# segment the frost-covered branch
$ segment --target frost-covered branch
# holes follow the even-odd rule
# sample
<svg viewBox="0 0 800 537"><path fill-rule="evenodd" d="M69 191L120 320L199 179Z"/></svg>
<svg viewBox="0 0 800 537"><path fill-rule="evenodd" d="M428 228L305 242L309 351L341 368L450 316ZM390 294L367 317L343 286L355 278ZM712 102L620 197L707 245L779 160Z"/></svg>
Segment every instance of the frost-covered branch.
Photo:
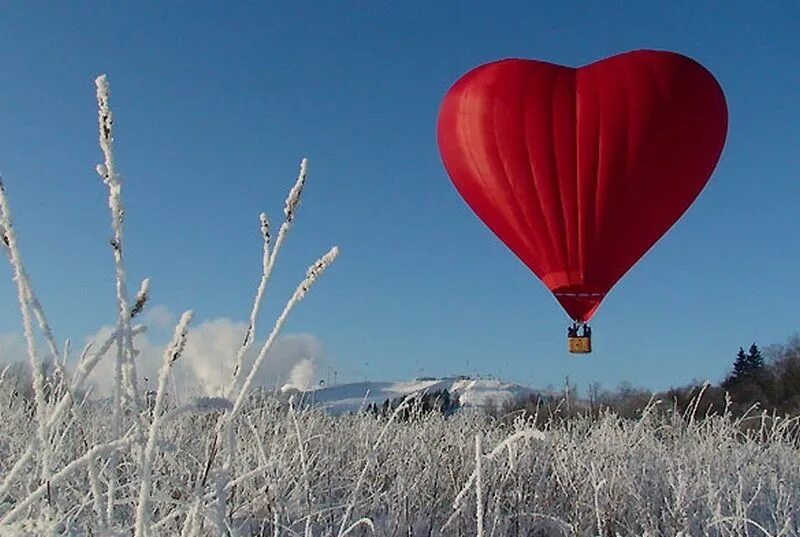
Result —
<svg viewBox="0 0 800 537"><path fill-rule="evenodd" d="M136 517L135 532L135 537L145 537L148 533L151 513L149 504L152 485L152 464L157 440L161 423L169 373L174 363L180 356L185 348L188 325L193 315L192 311L186 311L181 317L176 327L172 340L165 350L163 356L162 365L159 373L155 404L154 403L153 417L147 437L147 443L143 454L142 467L140 471L140 490Z"/></svg>
<svg viewBox="0 0 800 537"><path fill-rule="evenodd" d="M28 287L24 269L20 254L16 235L12 222L12 217L2 177L0 177L0 226L2 226L3 240L7 247L14 280L17 288L17 296L23 324L23 330L26 342L29 361L32 371L33 385L36 408L38 440L41 452L41 472L42 480L47 481L50 476L50 452L48 418L48 408L45 396L45 381L43 365L38 355L31 317L31 308L29 300L32 294Z"/></svg>
<svg viewBox="0 0 800 537"><path fill-rule="evenodd" d="M74 460L68 464L58 472L53 475L49 481L41 485L24 500L20 502L0 520L0 525L7 525L13 522L24 512L36 502L45 496L50 488L58 485L68 477L75 471L87 465L93 460L98 457L105 456L123 449L129 447L133 440L132 437L126 437L104 444L93 447L82 456Z"/></svg>
<svg viewBox="0 0 800 537"><path fill-rule="evenodd" d="M240 410L252 383L283 325L292 309L305 295L316 280L333 261L337 257L339 252L338 247L334 247L308 269L304 280L300 283L277 319L271 333L262 347L236 399L232 410L227 417L229 421L234 419Z"/></svg>
<svg viewBox="0 0 800 537"><path fill-rule="evenodd" d="M121 180L116 170L113 149L113 115L109 105L109 87L106 75L100 75L95 81L97 92L99 136L99 144L104 157L104 162L95 168L109 190L108 204L111 211L111 221L113 236L110 242L114 259L116 279L116 290L118 309L118 330L121 336L117 340L117 362L115 372L116 399L118 407L117 412L121 417L121 408L127 405L139 409L139 398L135 366L135 358L130 321L131 311L128 301L125 266L123 260L123 219L124 211L121 194Z"/></svg>
<svg viewBox="0 0 800 537"><path fill-rule="evenodd" d="M259 215L261 233L263 240L262 272L249 318L248 325L243 344L239 349L235 358L232 378L226 394L230 398L238 386L238 382L245 355L254 342L256 322L266 287L285 237L294 219L297 208L300 202L302 192L307 176L307 159L303 158L301 162L299 175L295 183L289 192L285 204L284 211L285 219L280 227L274 248L270 249L271 238L269 221L265 212Z"/></svg>

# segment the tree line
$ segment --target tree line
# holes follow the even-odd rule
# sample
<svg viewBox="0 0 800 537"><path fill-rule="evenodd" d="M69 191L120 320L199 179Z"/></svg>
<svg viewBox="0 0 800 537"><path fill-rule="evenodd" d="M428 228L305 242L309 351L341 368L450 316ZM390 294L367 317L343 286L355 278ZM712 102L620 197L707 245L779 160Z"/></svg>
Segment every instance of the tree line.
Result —
<svg viewBox="0 0 800 537"><path fill-rule="evenodd" d="M719 382L694 381L684 385L657 392L635 387L629 383L623 383L613 390L605 390L597 383L590 384L583 397L578 396L577 386L566 382L563 390L534 393L524 399L491 411L496 417L513 415L522 412L538 416L542 419L564 419L588 413L597 415L611 411L623 417L635 419L641 415L643 409L653 401L661 401L661 407L681 413L692 412L698 419L710 415L728 415L737 419L747 414L763 414L794 417L800 415L800 336L796 335L785 344L772 345L762 350L754 341L746 350L741 346L733 356L730 369Z"/></svg>

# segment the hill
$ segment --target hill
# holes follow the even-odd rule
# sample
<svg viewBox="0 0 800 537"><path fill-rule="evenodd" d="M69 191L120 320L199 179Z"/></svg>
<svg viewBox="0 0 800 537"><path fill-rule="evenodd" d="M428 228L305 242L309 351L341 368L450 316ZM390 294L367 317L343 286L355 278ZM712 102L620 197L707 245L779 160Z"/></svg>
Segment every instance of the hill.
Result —
<svg viewBox="0 0 800 537"><path fill-rule="evenodd" d="M472 378L460 376L443 378L421 378L410 381L359 382L320 388L308 391L300 391L288 386L282 389L284 394L301 394L304 400L313 405L319 406L333 414L342 414L357 411L372 403L380 405L385 401L421 392L429 393L443 390L447 390L452 396L456 397L463 408L484 408L491 405L497 405L526 396L532 393L530 389L517 384L491 378Z"/></svg>

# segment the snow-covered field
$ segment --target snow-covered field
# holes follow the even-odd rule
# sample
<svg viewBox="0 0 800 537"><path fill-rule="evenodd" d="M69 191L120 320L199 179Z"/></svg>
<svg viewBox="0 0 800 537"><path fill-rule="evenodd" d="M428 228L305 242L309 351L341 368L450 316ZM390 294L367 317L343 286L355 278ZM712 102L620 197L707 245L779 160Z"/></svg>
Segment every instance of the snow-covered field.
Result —
<svg viewBox="0 0 800 537"><path fill-rule="evenodd" d="M380 405L385 401L415 394L431 393L446 390L457 399L462 407L484 408L488 406L499 406L530 394L531 390L520 385L496 379L453 377L447 378L394 382L364 382L344 384L302 392L284 388L284 394L295 392L306 402L314 406L318 406L333 414L340 414L362 410L370 404Z"/></svg>
<svg viewBox="0 0 800 537"><path fill-rule="evenodd" d="M765 421L762 431L745 438L732 423L720 418L699 421L651 412L634 423L609 415L594 423L586 418L533 430L531 421L523 419L504 425L479 412L459 413L447 419L433 413L408 422L361 415L334 416L321 409L295 409L280 398L249 401L232 428L236 449L227 468L213 429L222 409L205 414L179 414L164 424L153 459L151 496L148 505L148 535L339 535L360 519L355 535L681 535L796 535L800 516L800 451L783 436L797 422L773 425ZM41 453L34 453L21 472L14 470L35 442L34 404L14 395L14 386L6 380L0 386L0 483L0 535L131 535L139 512L142 470L137 449L98 450L114 441L111 403L83 402L52 432L51 487L44 486L38 469ZM114 490L114 505L108 506L109 490Z"/></svg>

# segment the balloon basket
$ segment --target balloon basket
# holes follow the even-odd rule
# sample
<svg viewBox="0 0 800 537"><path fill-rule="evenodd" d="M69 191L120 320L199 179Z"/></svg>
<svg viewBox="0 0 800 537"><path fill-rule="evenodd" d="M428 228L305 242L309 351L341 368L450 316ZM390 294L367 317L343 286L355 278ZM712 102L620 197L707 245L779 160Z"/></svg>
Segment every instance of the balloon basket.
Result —
<svg viewBox="0 0 800 537"><path fill-rule="evenodd" d="M591 340L591 336L569 336L568 339L568 352L576 354L584 354L591 353L592 349Z"/></svg>

